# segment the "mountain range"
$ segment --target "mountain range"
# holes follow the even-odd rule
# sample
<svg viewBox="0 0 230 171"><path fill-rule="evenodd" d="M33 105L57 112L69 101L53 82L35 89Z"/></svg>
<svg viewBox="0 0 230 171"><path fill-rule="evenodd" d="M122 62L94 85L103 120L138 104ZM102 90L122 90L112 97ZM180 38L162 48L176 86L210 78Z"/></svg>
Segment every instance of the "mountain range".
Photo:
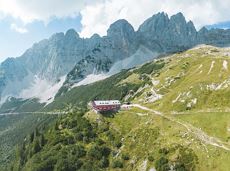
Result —
<svg viewBox="0 0 230 171"><path fill-rule="evenodd" d="M89 38L81 38L72 28L65 33L58 33L49 38L38 43L24 53L21 57L8 59L1 64L0 69L1 101L4 102L0 109L0 170L11 170L16 171L27 170L31 171L64 170L139 170L152 171L173 170L177 171L186 170L213 170L224 171L229 170L230 132L230 117L229 113L230 97L230 72L229 68L230 58L230 30L201 28L198 32L191 21L187 21L181 13L169 17L164 13L158 13L145 21L136 31L126 20L118 20L109 27L106 36L102 37L96 34ZM89 102L95 99L118 99L124 104L117 113L96 113L90 107Z"/></svg>
<svg viewBox="0 0 230 171"><path fill-rule="evenodd" d="M117 21L110 25L106 36L100 37L97 33L89 38L81 38L75 30L71 29L65 33L59 33L55 34L49 38L36 43L21 56L16 58L9 58L0 64L0 95L2 103L11 96L24 99L34 98L38 98L41 103L49 103L53 101L56 95L60 96L76 85L81 85L80 82L91 75L101 75L99 74L111 75L118 72L123 69L131 68L163 55L185 50L200 44L208 44L221 47L230 45L230 30L218 29L213 29L209 30L204 27L198 31L196 29L191 21L187 22L182 13L179 13L170 17L166 14L162 12L152 16L141 24L136 32L131 24L127 21L123 19Z"/></svg>
<svg viewBox="0 0 230 171"><path fill-rule="evenodd" d="M211 29L219 28L222 29L229 29L230 27L230 21L224 21L226 22L221 22L214 24L205 26L206 28Z"/></svg>

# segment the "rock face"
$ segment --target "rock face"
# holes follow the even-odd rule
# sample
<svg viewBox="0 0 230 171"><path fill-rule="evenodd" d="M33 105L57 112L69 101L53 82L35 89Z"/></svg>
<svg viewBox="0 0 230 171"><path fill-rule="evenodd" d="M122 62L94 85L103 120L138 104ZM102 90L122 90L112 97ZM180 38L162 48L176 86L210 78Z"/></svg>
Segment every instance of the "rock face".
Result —
<svg viewBox="0 0 230 171"><path fill-rule="evenodd" d="M142 44L146 45L149 48L153 50L156 49L160 52L175 52L189 48L195 45L197 41L196 42L197 33L195 28L192 22L191 21L187 23L184 17L181 13L174 15L169 19L166 13L158 13L147 20L140 26L137 32L139 35Z"/></svg>
<svg viewBox="0 0 230 171"><path fill-rule="evenodd" d="M209 44L219 46L226 46L230 45L230 30L214 29L208 30L204 28L197 32L192 22L187 22L181 12L169 18L167 14L163 13L158 13L145 21L136 32L133 28L126 20L119 20L111 24L107 32L107 36L101 37L95 33L91 38L84 39L79 37L78 33L72 29L68 30L65 34L61 33L54 34L51 38L41 41L35 44L20 57L16 58L9 58L0 65L0 93L1 99L10 95L18 96L22 90L28 88L33 83L35 76L49 81L51 84L57 82L61 76L67 75L64 85L68 86L80 81L90 74L94 73L96 74L109 72L112 66L119 61L127 61L140 64L139 63L124 59L140 60L140 53L144 56L147 51L148 60L150 59L149 54L158 54L171 53L185 50L199 44ZM136 59L134 54L138 54L138 58Z"/></svg>
<svg viewBox="0 0 230 171"><path fill-rule="evenodd" d="M213 45L221 47L225 47L230 46L230 29L226 30L222 29L215 29L207 30L206 28L202 28L198 33L197 35L198 39L198 43Z"/></svg>
<svg viewBox="0 0 230 171"><path fill-rule="evenodd" d="M74 68L68 73L66 81L64 86L70 86L75 83L80 81L88 75L93 73L98 74L104 72L108 72L113 64L130 56L136 52L139 46L139 45L136 41L135 32L132 26L125 20L118 20L110 26L107 32L107 36L101 37L95 34L89 39L87 39L88 48L91 48L85 53L86 57L77 62Z"/></svg>

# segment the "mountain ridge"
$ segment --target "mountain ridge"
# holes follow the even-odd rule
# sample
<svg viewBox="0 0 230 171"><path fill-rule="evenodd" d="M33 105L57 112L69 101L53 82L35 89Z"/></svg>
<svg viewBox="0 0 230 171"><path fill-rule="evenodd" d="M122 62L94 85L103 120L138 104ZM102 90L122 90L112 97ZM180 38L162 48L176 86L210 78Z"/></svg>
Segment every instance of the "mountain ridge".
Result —
<svg viewBox="0 0 230 171"><path fill-rule="evenodd" d="M107 36L100 37L99 35L95 34L89 38L81 38L77 32L73 29L68 30L66 33L56 33L49 38L36 43L20 57L16 58L8 59L0 65L0 89L1 101L9 96L13 96L20 97L21 90L29 89L35 82L37 76L42 80L46 80L49 85L57 84L61 77L67 75L72 75L71 77L67 77L66 82L73 84L77 83L82 80L88 75L94 73L98 74L103 73L107 73L116 62L124 60L137 52L141 46L142 46L151 51L158 54L172 53L188 49L198 44L210 44L218 46L226 46L230 44L230 30L213 29L209 30L202 29L197 31L191 21L186 22L185 18L182 13L179 13L170 17L166 14L162 12L154 15L141 24L137 31L135 31L130 23L123 19L117 21L110 25L109 29L107 31ZM47 99L54 99L54 95L47 97ZM17 80L17 87L13 86ZM156 57L158 56L153 56L152 59Z"/></svg>

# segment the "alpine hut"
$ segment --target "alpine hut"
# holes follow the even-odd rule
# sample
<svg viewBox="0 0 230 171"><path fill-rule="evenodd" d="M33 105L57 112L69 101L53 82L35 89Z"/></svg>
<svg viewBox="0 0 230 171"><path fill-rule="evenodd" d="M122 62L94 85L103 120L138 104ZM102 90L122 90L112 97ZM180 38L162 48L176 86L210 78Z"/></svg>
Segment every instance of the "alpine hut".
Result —
<svg viewBox="0 0 230 171"><path fill-rule="evenodd" d="M121 106L121 104L119 100L104 100L106 101L94 100L96 101L92 101L92 106L95 111L100 113L101 112L109 112L107 111L115 112L119 110Z"/></svg>

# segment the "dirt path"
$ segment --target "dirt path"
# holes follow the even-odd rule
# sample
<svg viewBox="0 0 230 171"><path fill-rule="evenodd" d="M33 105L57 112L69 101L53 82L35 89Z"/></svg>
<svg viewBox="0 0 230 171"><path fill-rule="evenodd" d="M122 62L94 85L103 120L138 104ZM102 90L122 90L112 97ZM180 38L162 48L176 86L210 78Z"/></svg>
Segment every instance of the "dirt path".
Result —
<svg viewBox="0 0 230 171"><path fill-rule="evenodd" d="M179 120L169 116L167 116L160 112L149 108L141 105L139 104L132 104L129 106L134 107L136 107L141 109L144 110L148 111L152 113L160 116L173 122L175 122L180 125L181 125L187 129L188 131L189 132L195 135L196 137L197 138L206 144L207 144L218 147L224 149L228 151L230 151L230 148L223 143L222 141L215 137L211 137L201 130L195 127L190 124L183 121L179 121Z"/></svg>

